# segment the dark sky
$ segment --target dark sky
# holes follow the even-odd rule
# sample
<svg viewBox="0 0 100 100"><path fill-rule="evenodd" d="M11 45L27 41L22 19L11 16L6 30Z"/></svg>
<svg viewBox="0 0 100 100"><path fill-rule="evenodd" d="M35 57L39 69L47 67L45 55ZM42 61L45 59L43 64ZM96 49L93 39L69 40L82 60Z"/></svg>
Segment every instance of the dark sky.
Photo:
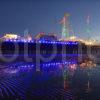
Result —
<svg viewBox="0 0 100 100"><path fill-rule="evenodd" d="M2 36L4 32L14 32L19 34L23 34L24 30L27 29L32 33L35 34L40 32L44 32L48 33L53 32L61 33L61 25L59 24L59 20L63 17L64 13L68 13L70 14L69 21L71 24L73 28L73 29L76 33L78 35L82 37L87 36L86 32L85 34L86 26L86 16L88 16L89 14L91 21L90 25L91 27L91 36L93 37L95 36L96 38L100 36L100 1L98 0L0 0L0 32Z"/></svg>

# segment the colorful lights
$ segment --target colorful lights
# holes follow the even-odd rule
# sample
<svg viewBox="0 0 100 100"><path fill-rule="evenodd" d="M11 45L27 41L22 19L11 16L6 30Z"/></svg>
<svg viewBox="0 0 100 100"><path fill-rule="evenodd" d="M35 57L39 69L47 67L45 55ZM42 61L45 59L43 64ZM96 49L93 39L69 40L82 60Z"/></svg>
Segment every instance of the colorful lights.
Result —
<svg viewBox="0 0 100 100"><path fill-rule="evenodd" d="M92 39L94 40L90 39L88 40L86 40L85 43L87 45L94 45L96 41L97 40Z"/></svg>
<svg viewBox="0 0 100 100"><path fill-rule="evenodd" d="M68 30L69 26L68 20L69 14L65 14L61 21L59 22L61 23L63 27L62 28L62 39L64 40L69 37L69 28Z"/></svg>
<svg viewBox="0 0 100 100"><path fill-rule="evenodd" d="M19 69L23 69L27 68L30 69L34 67L34 65L21 65L23 66L18 66Z"/></svg>
<svg viewBox="0 0 100 100"><path fill-rule="evenodd" d="M18 71L18 69L14 68L8 68L4 70L4 73L11 74L16 74Z"/></svg>
<svg viewBox="0 0 100 100"><path fill-rule="evenodd" d="M7 34L2 38L7 39L17 39L21 37L15 34Z"/></svg>
<svg viewBox="0 0 100 100"><path fill-rule="evenodd" d="M70 68L70 65L72 65L71 67L76 67L74 65L76 65L76 62L74 60L73 62L69 61L65 61L63 62L57 62L45 63L41 63L40 66L42 68L53 68L51 67L56 68L60 68L60 65L68 65ZM24 64L18 65L20 64L16 65L17 64L9 66L7 67L11 70L18 69L32 69L36 68L36 64L26 64L22 65Z"/></svg>
<svg viewBox="0 0 100 100"><path fill-rule="evenodd" d="M56 66L61 65L68 65L68 66L72 64L73 64L73 65L77 63L75 62L68 62L64 61L66 62L54 62L41 65L44 67Z"/></svg>
<svg viewBox="0 0 100 100"><path fill-rule="evenodd" d="M11 39L7 39L3 42L16 42L29 43L34 43L47 44L56 44L69 45L77 45L78 43L79 42L66 41L67 42L55 41L44 41L46 40L40 41L35 41L31 40L29 41L25 40L21 40Z"/></svg>
<svg viewBox="0 0 100 100"><path fill-rule="evenodd" d="M77 65L75 64L70 64L69 66L72 72L73 71L77 69Z"/></svg>
<svg viewBox="0 0 100 100"><path fill-rule="evenodd" d="M70 41L66 42L56 41L39 41L39 43L52 44L65 44L69 45L70 44L74 45L78 44L78 42L74 42Z"/></svg>

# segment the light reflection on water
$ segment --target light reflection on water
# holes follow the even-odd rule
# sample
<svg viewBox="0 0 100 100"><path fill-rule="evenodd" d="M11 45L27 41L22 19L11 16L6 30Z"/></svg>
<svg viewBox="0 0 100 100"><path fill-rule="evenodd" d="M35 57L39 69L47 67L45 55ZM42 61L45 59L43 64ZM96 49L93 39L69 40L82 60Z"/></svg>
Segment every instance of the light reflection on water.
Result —
<svg viewBox="0 0 100 100"><path fill-rule="evenodd" d="M42 64L40 72L36 72L35 69L35 65L31 63L32 64L26 63L18 64L18 63L14 65L15 64L10 65L10 67L3 69L0 72L0 97L3 98L11 98L9 99L16 98L23 99L28 98L26 99L32 98L30 99L34 98L36 100L41 100L41 99L42 98L46 98L42 100L100 100L100 94L99 96L100 90L100 81L99 77L100 73L100 69L98 65L96 68L81 68L74 62L62 62L64 63L56 62L57 63L52 62L47 64Z"/></svg>

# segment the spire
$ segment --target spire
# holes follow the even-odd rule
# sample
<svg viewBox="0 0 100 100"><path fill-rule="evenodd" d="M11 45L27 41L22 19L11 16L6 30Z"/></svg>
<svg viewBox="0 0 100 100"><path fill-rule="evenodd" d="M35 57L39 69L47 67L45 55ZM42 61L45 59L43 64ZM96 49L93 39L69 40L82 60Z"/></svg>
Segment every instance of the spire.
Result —
<svg viewBox="0 0 100 100"><path fill-rule="evenodd" d="M91 36L91 32L90 23L90 16L88 15L86 20L86 24L87 28L86 26L86 32L88 35L88 39L92 38L89 36Z"/></svg>
<svg viewBox="0 0 100 100"><path fill-rule="evenodd" d="M62 39L64 40L69 37L69 28L68 30L69 25L68 20L69 15L70 14L66 13L60 22L61 25L62 23Z"/></svg>

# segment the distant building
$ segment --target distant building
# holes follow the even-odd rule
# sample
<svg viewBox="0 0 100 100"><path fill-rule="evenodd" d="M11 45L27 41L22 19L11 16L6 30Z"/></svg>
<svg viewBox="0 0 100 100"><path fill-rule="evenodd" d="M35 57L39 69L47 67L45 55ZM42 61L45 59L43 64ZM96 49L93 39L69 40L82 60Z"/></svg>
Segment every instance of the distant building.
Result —
<svg viewBox="0 0 100 100"><path fill-rule="evenodd" d="M27 41L31 41L32 39L33 38L29 35L22 37L18 35L10 33L5 34L3 37L0 38L2 40L18 40Z"/></svg>
<svg viewBox="0 0 100 100"><path fill-rule="evenodd" d="M54 34L48 34L48 35L43 32L41 33L39 33L38 36L37 34L35 38L36 40L40 40L53 41L57 41L57 36Z"/></svg>
<svg viewBox="0 0 100 100"><path fill-rule="evenodd" d="M1 38L4 39L19 39L21 37L15 34L9 33L10 34L6 34Z"/></svg>

